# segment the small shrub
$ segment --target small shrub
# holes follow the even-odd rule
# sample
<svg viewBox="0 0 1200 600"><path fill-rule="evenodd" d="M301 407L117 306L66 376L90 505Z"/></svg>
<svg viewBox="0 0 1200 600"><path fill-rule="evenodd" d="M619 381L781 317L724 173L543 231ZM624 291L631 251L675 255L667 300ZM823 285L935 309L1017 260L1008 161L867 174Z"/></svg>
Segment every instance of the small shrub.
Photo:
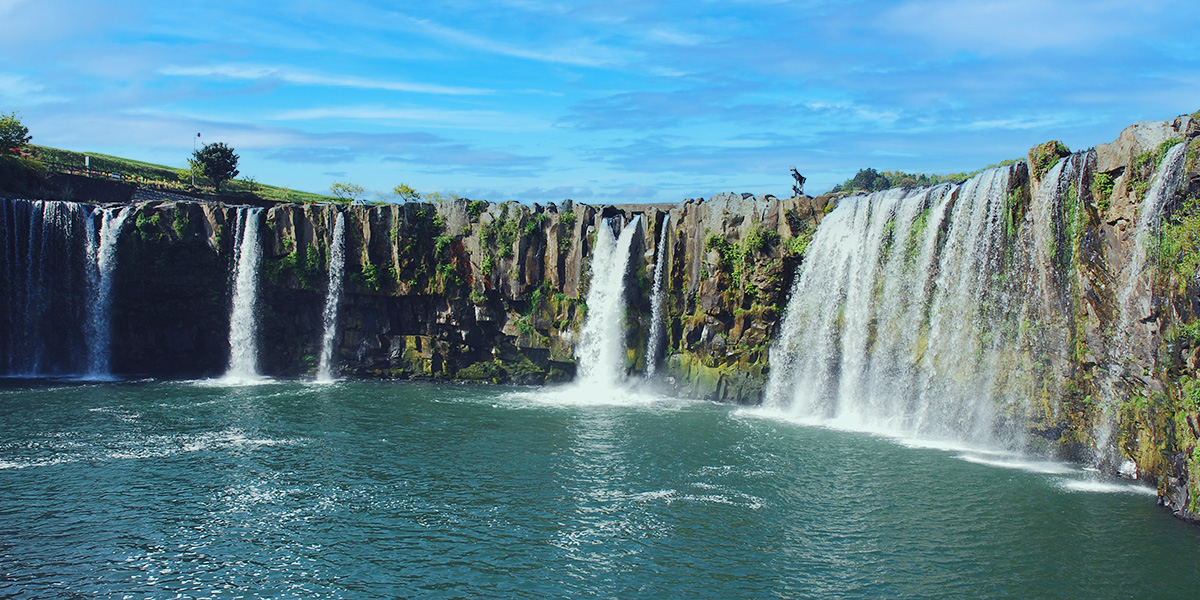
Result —
<svg viewBox="0 0 1200 600"><path fill-rule="evenodd" d="M442 254L445 248L454 241L454 237L448 234L438 235L434 240L435 242L435 251L438 255Z"/></svg>
<svg viewBox="0 0 1200 600"><path fill-rule="evenodd" d="M1093 198L1095 198L1099 210L1104 211L1108 210L1111 202L1111 198L1114 188L1114 178L1109 173L1098 173L1093 177L1092 190Z"/></svg>
<svg viewBox="0 0 1200 600"><path fill-rule="evenodd" d="M1039 180L1050 170L1057 164L1060 158L1070 155L1070 150L1061 142L1056 140L1052 140L1031 148L1029 152L1029 162L1032 169L1034 178Z"/></svg>
<svg viewBox="0 0 1200 600"><path fill-rule="evenodd" d="M481 200L472 200L468 202L467 209L469 215L472 221L477 221L484 210L487 206L488 202Z"/></svg>

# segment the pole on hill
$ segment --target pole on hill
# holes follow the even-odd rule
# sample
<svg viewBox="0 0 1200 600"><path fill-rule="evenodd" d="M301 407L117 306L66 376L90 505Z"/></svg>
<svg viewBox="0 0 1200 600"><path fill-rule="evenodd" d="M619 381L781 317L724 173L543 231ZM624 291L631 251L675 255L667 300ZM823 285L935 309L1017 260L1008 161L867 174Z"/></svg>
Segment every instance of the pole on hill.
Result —
<svg viewBox="0 0 1200 600"><path fill-rule="evenodd" d="M196 148L196 144L197 140L202 136L199 131L193 139L193 161L195 156ZM194 168L189 168L189 170L191 173L191 184L194 189L195 187L195 173ZM190 167L192 166L189 164Z"/></svg>

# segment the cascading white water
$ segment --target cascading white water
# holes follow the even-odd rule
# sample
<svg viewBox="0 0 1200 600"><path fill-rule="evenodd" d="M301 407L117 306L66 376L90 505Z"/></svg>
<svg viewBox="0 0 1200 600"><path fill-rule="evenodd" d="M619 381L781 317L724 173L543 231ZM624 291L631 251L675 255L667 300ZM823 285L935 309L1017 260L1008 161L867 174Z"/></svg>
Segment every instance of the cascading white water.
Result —
<svg viewBox="0 0 1200 600"><path fill-rule="evenodd" d="M1028 253L1013 244L1005 221L1013 167L989 170L960 185L947 184L915 190L893 190L846 198L824 219L807 252L791 294L778 339L771 352L772 371L766 388L765 404L772 409L849 428L1007 445L1013 429L1007 422L1008 407L1022 398L1021 380L1007 373L1021 359L1019 322L1026 310L1021 278L1009 275L1028 267Z"/></svg>
<svg viewBox="0 0 1200 600"><path fill-rule="evenodd" d="M24 376L74 375L86 372L88 366L86 324L91 289L89 247L94 224L89 227L92 206L73 202L41 200L0 200L0 374Z"/></svg>
<svg viewBox="0 0 1200 600"><path fill-rule="evenodd" d="M1124 354L1128 353L1129 332L1134 320L1150 313L1150 294L1146 292L1148 285L1145 274L1149 261L1148 244L1158 230L1165 205L1179 190L1185 174L1184 162L1187 143L1179 143L1172 147L1163 158L1140 209L1132 244L1132 256L1124 271L1124 277L1118 291L1118 306L1120 313L1118 335L1122 337L1122 343L1117 345L1118 353Z"/></svg>
<svg viewBox="0 0 1200 600"><path fill-rule="evenodd" d="M663 218L656 255L653 287L651 297L651 324L645 354L645 373L647 378L654 377L657 368L661 343L664 332L663 312L664 282L666 271L667 254L666 250L669 225L669 213Z"/></svg>
<svg viewBox="0 0 1200 600"><path fill-rule="evenodd" d="M97 209L102 215L101 228L97 237L92 230L94 221L89 217L89 257L95 264L94 273L92 301L89 306L88 336L89 362L88 375L95 377L110 375L111 349L111 317L113 276L117 263L116 247L122 226L132 211L131 206L118 209Z"/></svg>
<svg viewBox="0 0 1200 600"><path fill-rule="evenodd" d="M639 215L623 228L619 237L614 238L609 219L596 228L596 241L591 260L591 278L586 301L588 312L581 329L576 351L578 368L577 381L580 386L593 389L607 390L615 387L624 377L625 350L624 346L625 316L625 282L629 266L631 246L641 219Z"/></svg>
<svg viewBox="0 0 1200 600"><path fill-rule="evenodd" d="M1166 153L1142 202L1133 236L1130 260L1123 270L1117 293L1118 322L1111 342L1110 361L1105 375L1100 382L1104 399L1095 434L1095 450L1097 462L1115 466L1119 452L1112 440L1118 420L1118 381L1129 372L1128 358L1134 355L1133 345L1135 341L1148 335L1149 327L1139 323L1143 317L1152 313L1150 282L1145 272L1150 265L1149 245L1157 231L1166 205L1182 186L1185 173L1186 143L1178 143Z"/></svg>
<svg viewBox="0 0 1200 600"><path fill-rule="evenodd" d="M259 241L259 219L262 208L242 208L238 213L239 242L236 250L233 293L229 334L230 354L229 366L224 379L233 382L248 382L260 379L257 366L257 319L256 315L258 275L261 252Z"/></svg>
<svg viewBox="0 0 1200 600"><path fill-rule="evenodd" d="M338 212L336 218L330 250L329 277L328 287L323 315L324 329L322 350L316 378L318 382L333 382L333 356L335 345L339 307L342 293L345 258L344 259L345 230L344 213Z"/></svg>

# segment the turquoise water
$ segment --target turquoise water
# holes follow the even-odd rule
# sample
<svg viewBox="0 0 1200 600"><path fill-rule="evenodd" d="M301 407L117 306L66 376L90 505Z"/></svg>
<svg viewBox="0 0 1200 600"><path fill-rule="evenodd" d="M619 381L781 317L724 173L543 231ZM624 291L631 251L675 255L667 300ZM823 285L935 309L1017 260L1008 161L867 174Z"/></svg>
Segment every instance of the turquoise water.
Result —
<svg viewBox="0 0 1200 600"><path fill-rule="evenodd" d="M1173 519L1141 487L1093 480L1069 464L1026 463L1012 456L922 447L872 436L797 425L729 406L669 400L586 407L511 388L361 382L322 386L287 383L231 388L183 383L72 384L0 382L0 598L130 597L289 598L1071 598L1194 597L1200 585L1200 529Z"/></svg>

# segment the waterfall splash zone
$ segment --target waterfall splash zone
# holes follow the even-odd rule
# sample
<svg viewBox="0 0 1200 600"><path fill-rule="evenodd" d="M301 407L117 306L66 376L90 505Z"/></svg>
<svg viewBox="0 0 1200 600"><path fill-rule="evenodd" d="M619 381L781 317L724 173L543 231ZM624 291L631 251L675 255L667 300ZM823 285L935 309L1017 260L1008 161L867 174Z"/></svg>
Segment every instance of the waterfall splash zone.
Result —
<svg viewBox="0 0 1200 600"><path fill-rule="evenodd" d="M93 234L89 231L89 257L94 258L94 299L90 305L87 327L89 343L89 362L88 377L95 379L110 378L111 346L111 320L113 277L117 263L117 242L125 221L133 211L131 207L118 208L98 209L101 215L102 221L97 240L93 242ZM89 224L95 222L89 219Z"/></svg>
<svg viewBox="0 0 1200 600"><path fill-rule="evenodd" d="M115 260L115 246L111 219L106 215L97 240L94 206L75 202L0 199L0 327L0 373L17 377L80 376L102 377L108 374L109 319L111 275Z"/></svg>
<svg viewBox="0 0 1200 600"><path fill-rule="evenodd" d="M322 348L316 380L325 383L334 381L334 356L340 300L341 300L345 262L345 221L344 212L337 212L333 233L333 241L330 249L328 289L323 314L323 329Z"/></svg>
<svg viewBox="0 0 1200 600"><path fill-rule="evenodd" d="M625 329L626 307L626 284L630 268L631 248L642 222L640 215L623 227L616 238L612 230L621 223L611 219L602 220L596 227L596 241L591 260L591 276L587 298L588 313L582 325L576 351L578 370L577 381L570 385L553 388L554 394L580 402L621 403L642 401L643 397L624 384L627 371L625 363L626 350Z"/></svg>
<svg viewBox="0 0 1200 600"><path fill-rule="evenodd" d="M1066 355L1062 303L1072 282L1057 274L1062 255L1053 250L1056 239L1062 249L1062 198L1087 156L1077 155L1063 161L1044 178L1029 210L1020 217L1017 165L987 171L959 185L946 184L914 190L897 189L846 198L825 218L811 243L791 295L771 359L772 371L765 394L766 409L792 418L843 428L921 439L966 440L979 447L1024 448L1030 417L1027 401L1040 388L1058 386L1046 369L1035 368L1033 357L1050 354Z"/></svg>
<svg viewBox="0 0 1200 600"><path fill-rule="evenodd" d="M1192 559L1200 553L1200 534L1127 484L1091 480L1084 471L1035 464L1016 469L1010 455L903 446L869 436L781 424L750 409L664 398L659 403L622 406L528 402L507 388L394 382L346 382L324 387L292 382L233 388L157 382L81 384L0 382L0 597L183 597L200 595L327 598L702 598L1054 598L1188 597L1200 584Z"/></svg>
<svg viewBox="0 0 1200 600"><path fill-rule="evenodd" d="M262 208L243 208L238 211L238 241L233 276L234 291L232 299L229 340L230 350L229 368L219 382L226 384L253 384L266 380L258 373L258 328L257 305L259 270L261 255L259 232Z"/></svg>

